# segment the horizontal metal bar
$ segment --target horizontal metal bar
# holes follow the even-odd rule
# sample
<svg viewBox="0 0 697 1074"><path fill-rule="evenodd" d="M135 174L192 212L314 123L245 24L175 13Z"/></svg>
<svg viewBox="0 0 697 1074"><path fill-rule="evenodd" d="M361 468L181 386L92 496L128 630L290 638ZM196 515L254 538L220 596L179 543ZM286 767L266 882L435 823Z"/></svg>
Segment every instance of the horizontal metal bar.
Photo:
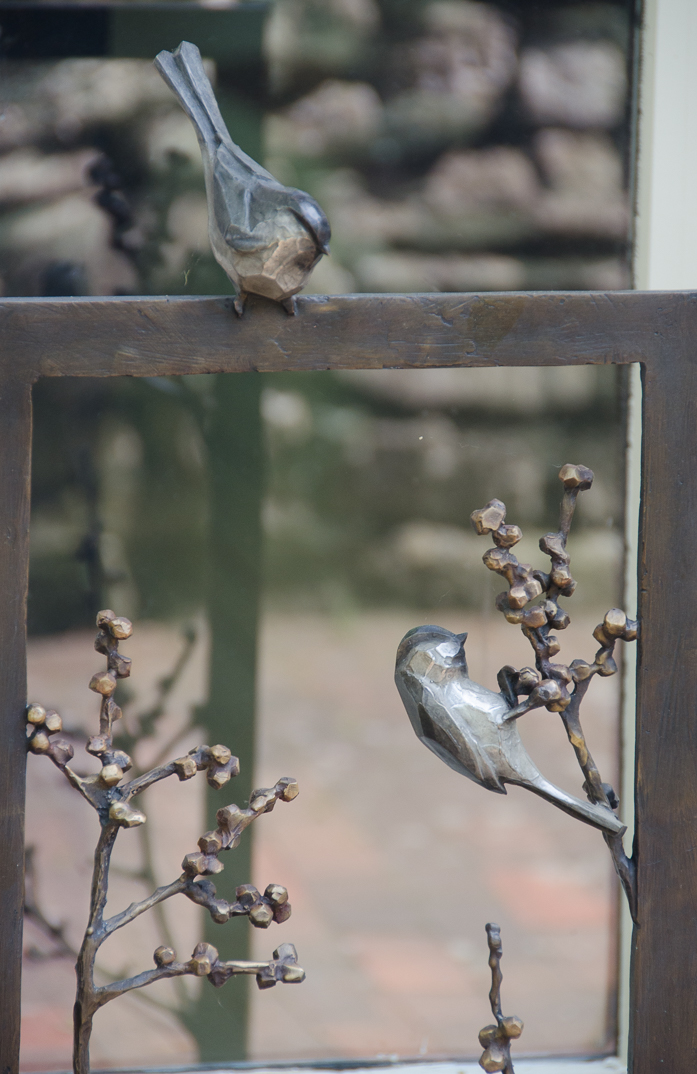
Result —
<svg viewBox="0 0 697 1074"><path fill-rule="evenodd" d="M131 376L231 372L254 369L262 371L507 365L511 366L651 362L694 316L697 303L696 293L616 292L503 293L473 294L301 296L296 317L264 299L251 299L243 318L237 318L228 298L4 299L0 304L0 338L4 358L30 380L43 376Z"/></svg>

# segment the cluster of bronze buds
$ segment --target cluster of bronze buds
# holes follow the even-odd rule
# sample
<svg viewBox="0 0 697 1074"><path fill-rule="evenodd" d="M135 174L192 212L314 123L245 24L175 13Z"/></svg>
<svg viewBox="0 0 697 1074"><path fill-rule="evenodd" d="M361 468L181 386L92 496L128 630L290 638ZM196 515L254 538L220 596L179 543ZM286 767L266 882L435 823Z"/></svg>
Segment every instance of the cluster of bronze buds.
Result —
<svg viewBox="0 0 697 1074"><path fill-rule="evenodd" d="M89 688L101 696L99 733L88 740L85 750L100 760L101 770L97 775L81 778L67 766L74 754L72 745L62 739L47 742L47 736L61 729L61 717L54 711L45 712L40 705L32 704L27 707L28 748L34 753L46 753L57 767L62 769L76 788L98 809L104 808L110 820L124 827L133 827L145 822L145 815L117 796L110 796L109 792L119 784L124 775L132 766L131 758L124 751L113 748L113 722L122 717L121 710L112 697L119 679L130 676L131 660L118 652L118 642L131 636L133 628L129 619L116 616L112 610L103 610L97 616L99 631L95 640L95 649L107 656L107 667L105 671L95 673L90 680Z"/></svg>
<svg viewBox="0 0 697 1074"><path fill-rule="evenodd" d="M241 885L236 888L236 900L233 904L223 899L218 899L215 885L209 880L202 878L194 879L184 873L182 891L190 900L207 909L216 923L223 924L234 916L247 916L252 924L258 928L267 928L273 922L281 924L291 916L291 908L286 887L276 884L269 884L262 896L253 885Z"/></svg>
<svg viewBox="0 0 697 1074"><path fill-rule="evenodd" d="M46 710L43 706L34 703L29 705L26 710L28 749L35 754L47 754L58 767L63 768L72 759L74 752L72 745L63 739L52 739L51 737L62 730L62 719L56 710Z"/></svg>
<svg viewBox="0 0 697 1074"><path fill-rule="evenodd" d="M219 825L216 830L205 833L198 841L199 851L186 854L182 863L185 895L193 901L209 910L214 921L222 924L234 916L246 915L255 927L266 928L273 922L282 923L290 917L291 913L287 890L279 884L269 884L262 896L253 885L241 885L236 890L236 902L230 903L223 899L218 899L215 887L212 882L203 878L220 873L224 867L218 856L220 852L237 846L246 827L259 816L272 810L278 800L288 802L294 800L299 792L297 781L290 777L283 777L273 788L253 790L248 808L243 809L234 804L219 809L216 816Z"/></svg>
<svg viewBox="0 0 697 1074"><path fill-rule="evenodd" d="M221 987L231 976L243 973L254 974L258 987L262 989L273 987L277 982L290 983L301 983L305 978L305 971L297 964L297 952L293 944L285 943L273 952L273 958L267 962L220 961L217 949L206 941L197 944L190 960L182 964L176 962L176 956L173 948L162 946L157 948L153 956L156 966L160 969L167 968L172 975L189 974L200 977L207 977L215 987Z"/></svg>
<svg viewBox="0 0 697 1074"><path fill-rule="evenodd" d="M132 760L124 751L113 748L113 723L122 717L121 709L112 699L119 679L130 677L132 660L120 653L118 647L120 641L130 638L133 632L132 622L108 609L98 613L97 622L99 629L94 645L96 651L107 657L107 670L93 674L89 684L90 689L101 696L99 734L90 738L86 747L87 752L98 758L103 766L98 778L104 787L115 787L132 767Z"/></svg>
<svg viewBox="0 0 697 1074"><path fill-rule="evenodd" d="M632 641L637 637L637 624L627 619L625 612L615 608L610 610L593 635L601 644L592 664L576 659L569 665L551 662L560 649L558 639L549 631L566 629L570 621L568 614L558 606L559 597L571 597L577 585L571 574L566 542L578 494L591 487L594 474L589 468L579 465L567 464L560 469L559 477L564 486L559 531L547 534L540 539L539 548L552 559L549 574L519 561L510 549L522 539L520 527L505 524L506 507L500 500L492 500L483 508L473 512L471 518L475 531L480 535L491 534L496 547L484 553L483 562L488 568L506 578L510 588L496 596L496 606L510 623L519 625L534 648L537 668L524 667L521 671L507 665L499 673L499 684L514 708L521 694L528 698L520 707L520 712L542 706L553 712L563 712L571 702L570 687L597 673L604 677L618 671L612 654L616 640ZM529 604L543 593L546 599L536 604Z"/></svg>
<svg viewBox="0 0 697 1074"><path fill-rule="evenodd" d="M510 1041L521 1036L524 1025L521 1019L516 1016L503 1017L500 1024L485 1026L478 1035L479 1042L484 1050L478 1064L487 1072L513 1071L510 1054Z"/></svg>
<svg viewBox="0 0 697 1074"><path fill-rule="evenodd" d="M214 789L220 789L233 777L238 776L240 769L238 758L232 755L228 747L219 744L211 747L204 745L193 749L185 756L177 759L172 762L175 771L180 781L185 781L196 775L198 771L207 770L207 782Z"/></svg>
<svg viewBox="0 0 697 1074"><path fill-rule="evenodd" d="M220 851L236 847L245 828L259 815L270 812L278 799L288 802L294 800L299 792L297 781L289 777L283 777L273 788L253 791L248 809L242 809L234 804L218 809L216 816L219 827L215 830L204 834L199 840L199 851L187 854L182 863L185 874L192 877L214 875L220 872L223 866L218 857Z"/></svg>
<svg viewBox="0 0 697 1074"><path fill-rule="evenodd" d="M107 657L107 669L93 674L88 687L101 697L99 733L88 739L86 751L100 760L102 770L95 776L79 777L66 767L74 754L73 748L66 740L48 738L62 728L61 717L54 711L46 712L41 705L30 705L27 710L28 748L35 753L46 753L57 766L65 770L72 783L95 807L107 813L108 819L123 827L134 827L144 823L146 818L143 812L130 805L129 798L142 789L138 781L119 787L124 776L132 767L132 759L123 751L113 746L113 724L123 716L113 697L119 679L129 677L131 670L131 659L119 652L119 642L131 637L134 629L130 621L108 609L99 612L97 618L99 630L95 640L95 649ZM225 745L197 747L158 770L157 778L175 773L180 780L186 780L205 770L208 784L215 789L220 789L234 776L239 775L239 761Z"/></svg>
<svg viewBox="0 0 697 1074"><path fill-rule="evenodd" d="M481 1030L478 1036L479 1042L484 1050L478 1064L487 1072L505 1072L505 1074L514 1074L510 1051L511 1041L520 1037L525 1024L518 1016L502 1016L500 992L502 979L500 964L502 956L502 945L499 926L494 923L488 923L486 929L490 954L488 963L492 973L492 983L489 995L492 1011L497 1023L488 1025Z"/></svg>

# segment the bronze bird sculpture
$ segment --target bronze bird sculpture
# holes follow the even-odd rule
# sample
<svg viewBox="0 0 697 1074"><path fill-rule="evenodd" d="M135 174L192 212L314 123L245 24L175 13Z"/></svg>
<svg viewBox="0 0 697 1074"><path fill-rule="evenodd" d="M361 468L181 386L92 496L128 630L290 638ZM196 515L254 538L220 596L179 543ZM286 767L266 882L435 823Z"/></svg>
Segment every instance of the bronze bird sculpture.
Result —
<svg viewBox="0 0 697 1074"><path fill-rule="evenodd" d="M608 807L576 798L551 783L540 773L524 747L517 726L518 711L512 708L504 696L478 684L469 678L464 646L467 634L455 634L442 627L427 625L409 631L398 648L395 678L396 684L416 734L425 745L451 768L489 790L506 794L506 783L527 788L569 814L607 833L620 834L626 828Z"/></svg>
<svg viewBox="0 0 697 1074"><path fill-rule="evenodd" d="M203 160L208 207L210 243L215 257L236 288L235 311L241 316L247 294L259 294L281 303L289 313L295 313L294 297L303 287L321 256L329 251L330 227L324 212L309 194L283 185L239 148L231 139L204 68L198 47L183 41L174 52L161 51L153 63L176 95L195 128Z"/></svg>

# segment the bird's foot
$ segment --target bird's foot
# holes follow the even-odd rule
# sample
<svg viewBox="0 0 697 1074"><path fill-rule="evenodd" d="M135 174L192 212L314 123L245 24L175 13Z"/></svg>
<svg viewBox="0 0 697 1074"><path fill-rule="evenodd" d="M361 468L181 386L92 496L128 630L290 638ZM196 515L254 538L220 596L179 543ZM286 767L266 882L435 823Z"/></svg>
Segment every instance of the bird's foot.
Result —
<svg viewBox="0 0 697 1074"><path fill-rule="evenodd" d="M280 303L289 315L293 316L297 315L296 296L292 296L284 300Z"/></svg>
<svg viewBox="0 0 697 1074"><path fill-rule="evenodd" d="M234 296L232 303L234 309L237 316L241 318L243 315L247 296L245 292L241 292Z"/></svg>

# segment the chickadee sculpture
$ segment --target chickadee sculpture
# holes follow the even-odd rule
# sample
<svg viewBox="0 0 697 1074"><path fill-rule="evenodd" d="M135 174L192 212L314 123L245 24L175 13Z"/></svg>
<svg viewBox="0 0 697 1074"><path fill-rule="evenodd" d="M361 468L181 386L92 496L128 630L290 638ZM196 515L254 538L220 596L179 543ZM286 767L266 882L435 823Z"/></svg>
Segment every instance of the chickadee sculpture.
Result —
<svg viewBox="0 0 697 1074"><path fill-rule="evenodd" d="M476 683L469 678L464 646L467 634L455 634L443 627L427 625L410 630L400 644L397 655L395 681L412 725L419 739L448 766L489 790L506 794L505 783L527 788L571 815L607 833L620 834L626 827L607 807L578 799L549 782L539 771L525 749L517 727L517 713L502 695Z"/></svg>
<svg viewBox="0 0 697 1074"><path fill-rule="evenodd" d="M290 314L295 312L294 297L303 287L321 256L329 252L330 226L322 209L309 194L283 185L239 148L232 140L222 117L197 46L183 41L174 52L161 51L153 63L176 95L195 128L203 159L209 216L209 237L215 258L231 280L236 290L235 310L241 316L247 293L262 295L281 303Z"/></svg>

